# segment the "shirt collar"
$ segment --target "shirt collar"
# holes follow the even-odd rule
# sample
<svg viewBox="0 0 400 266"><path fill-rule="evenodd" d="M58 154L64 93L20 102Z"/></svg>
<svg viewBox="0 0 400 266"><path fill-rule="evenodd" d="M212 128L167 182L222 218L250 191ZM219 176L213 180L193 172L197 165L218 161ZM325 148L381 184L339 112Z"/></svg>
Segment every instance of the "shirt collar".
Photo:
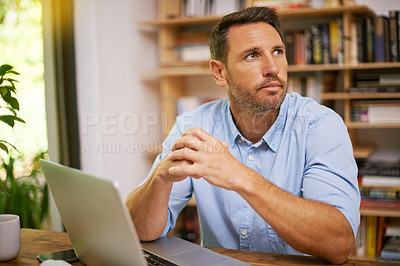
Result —
<svg viewBox="0 0 400 266"><path fill-rule="evenodd" d="M268 145L271 149L272 151L276 152L278 149L281 142L281 140L283 136L283 132L286 122L287 113L289 105L289 98L287 93L280 107L279 113L277 118L273 125L271 127L266 133L263 137L263 139Z"/></svg>
<svg viewBox="0 0 400 266"><path fill-rule="evenodd" d="M286 120L286 115L289 104L288 103L288 96L287 93L280 107L279 113L277 119L271 127L262 138L265 143L270 147L272 151L276 152L278 150L283 134L282 134ZM236 139L239 138L245 139L241 134L234 123L232 113L231 113L229 100L227 99L225 109L226 114L229 136L229 145L232 149L234 147Z"/></svg>
<svg viewBox="0 0 400 266"><path fill-rule="evenodd" d="M236 126L233 120L233 116L230 109L230 104L228 99L226 102L226 104L225 109L227 121L229 138L229 147L233 148L235 144L236 139L238 138L242 138L242 136Z"/></svg>

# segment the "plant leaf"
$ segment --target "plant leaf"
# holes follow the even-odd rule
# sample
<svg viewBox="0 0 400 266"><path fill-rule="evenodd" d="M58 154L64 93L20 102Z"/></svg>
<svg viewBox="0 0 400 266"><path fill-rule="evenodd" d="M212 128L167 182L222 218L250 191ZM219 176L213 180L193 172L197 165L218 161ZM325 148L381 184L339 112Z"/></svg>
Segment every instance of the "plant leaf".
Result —
<svg viewBox="0 0 400 266"><path fill-rule="evenodd" d="M1 121L7 124L8 125L13 128L15 124L15 119L14 121L15 116L9 115L1 115L0 117L0 121Z"/></svg>
<svg viewBox="0 0 400 266"><path fill-rule="evenodd" d="M15 118L15 121L17 121L21 123L26 123L24 120L19 117L15 116L14 120Z"/></svg>
<svg viewBox="0 0 400 266"><path fill-rule="evenodd" d="M10 102L11 107L14 109L19 111L19 103L17 99L13 97L11 97Z"/></svg>
<svg viewBox="0 0 400 266"><path fill-rule="evenodd" d="M20 75L20 73L17 73L19 72L13 70L9 70L9 72L8 70L6 74L11 74Z"/></svg>
<svg viewBox="0 0 400 266"><path fill-rule="evenodd" d="M7 153L8 155L9 153L8 147L4 144L4 143L0 143L0 149L1 149Z"/></svg>
<svg viewBox="0 0 400 266"><path fill-rule="evenodd" d="M19 152L19 151L15 146L8 142L4 140L0 140L0 144L11 146L12 148Z"/></svg>
<svg viewBox="0 0 400 266"><path fill-rule="evenodd" d="M0 89L0 93L1 97L5 97L4 96L8 91L8 90L5 86L1 86Z"/></svg>
<svg viewBox="0 0 400 266"><path fill-rule="evenodd" d="M0 75L3 76L9 71L13 68L13 66L6 64L4 64L0 66Z"/></svg>

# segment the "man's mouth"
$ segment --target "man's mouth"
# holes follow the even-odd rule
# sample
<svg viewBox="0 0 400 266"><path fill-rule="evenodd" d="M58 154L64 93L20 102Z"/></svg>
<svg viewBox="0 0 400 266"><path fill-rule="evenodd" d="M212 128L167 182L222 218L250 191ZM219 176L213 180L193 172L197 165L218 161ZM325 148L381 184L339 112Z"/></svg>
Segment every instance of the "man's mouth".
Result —
<svg viewBox="0 0 400 266"><path fill-rule="evenodd" d="M265 84L258 89L260 90L275 91L280 89L282 88L282 84L279 82L271 82L266 84Z"/></svg>

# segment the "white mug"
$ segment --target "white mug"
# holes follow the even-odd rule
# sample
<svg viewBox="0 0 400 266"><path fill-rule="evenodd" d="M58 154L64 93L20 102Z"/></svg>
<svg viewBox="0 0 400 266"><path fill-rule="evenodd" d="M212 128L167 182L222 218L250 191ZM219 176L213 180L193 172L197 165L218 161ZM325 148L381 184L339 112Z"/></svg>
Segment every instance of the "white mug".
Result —
<svg viewBox="0 0 400 266"><path fill-rule="evenodd" d="M17 257L20 251L21 240L20 227L20 219L18 215L8 214L0 214L0 261L6 261L11 260Z"/></svg>

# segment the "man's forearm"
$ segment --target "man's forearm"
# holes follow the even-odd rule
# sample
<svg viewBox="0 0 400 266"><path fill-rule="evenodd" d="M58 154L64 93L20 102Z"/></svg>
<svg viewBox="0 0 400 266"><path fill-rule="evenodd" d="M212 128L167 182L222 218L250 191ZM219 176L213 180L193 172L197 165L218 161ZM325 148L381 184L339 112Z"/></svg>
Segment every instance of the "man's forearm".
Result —
<svg viewBox="0 0 400 266"><path fill-rule="evenodd" d="M166 224L168 216L168 203L170 192L172 187L172 183L165 183L158 179L151 176L148 181L129 195L126 200L126 205L127 205L138 235L140 240L147 241L154 240L160 236Z"/></svg>
<svg viewBox="0 0 400 266"><path fill-rule="evenodd" d="M238 191L260 216L270 224L282 239L294 248L302 252L320 257L335 263L343 263L346 259L353 245L353 234L349 223L342 213L333 206L327 204L301 198L291 194L277 187L260 176L256 173L252 173L247 187L242 188Z"/></svg>

